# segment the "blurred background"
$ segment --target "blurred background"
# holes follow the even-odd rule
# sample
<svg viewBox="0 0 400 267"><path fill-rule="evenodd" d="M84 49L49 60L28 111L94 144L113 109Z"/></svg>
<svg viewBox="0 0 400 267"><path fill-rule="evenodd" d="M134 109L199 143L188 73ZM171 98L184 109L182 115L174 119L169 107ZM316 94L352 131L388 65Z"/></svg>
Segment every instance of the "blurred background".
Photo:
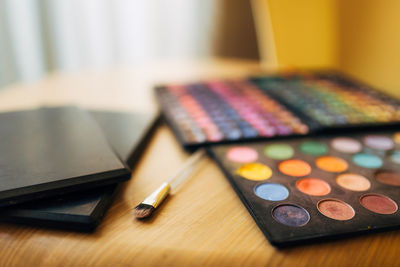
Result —
<svg viewBox="0 0 400 267"><path fill-rule="evenodd" d="M49 71L78 71L83 69L106 68L115 65L139 65L149 61L189 58L230 57L259 58L250 5L249 1L233 0L228 1L202 0L114 0L0 0L0 86L19 81L27 82L37 80Z"/></svg>
<svg viewBox="0 0 400 267"><path fill-rule="evenodd" d="M223 0L115 0L0 0L0 88L15 82L29 82L37 80L47 73L53 71L74 72L86 69L106 69L116 65L139 66L147 62L174 59L199 59L219 57L238 58L255 60L269 68L334 68L348 73L389 93L400 97L400 18L400 0L377 1L373 0Z"/></svg>

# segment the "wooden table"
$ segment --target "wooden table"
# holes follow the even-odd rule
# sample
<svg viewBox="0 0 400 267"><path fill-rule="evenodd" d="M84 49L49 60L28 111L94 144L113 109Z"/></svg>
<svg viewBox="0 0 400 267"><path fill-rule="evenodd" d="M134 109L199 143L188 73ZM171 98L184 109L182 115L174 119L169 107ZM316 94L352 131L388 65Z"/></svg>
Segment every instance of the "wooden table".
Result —
<svg viewBox="0 0 400 267"><path fill-rule="evenodd" d="M178 168L187 157L167 127L161 125L133 174L132 179L127 182L96 232L92 234L86 234L0 224L0 266L43 266L47 265L74 266L102 265L107 266L144 266L148 265L167 266L197 265L238 266L248 265L289 266L346 266L350 265L391 266L400 265L400 231L395 231L279 250L270 245L215 164L207 159L193 177L161 207L150 221L142 222L133 219L131 211L143 198ZM0 91L0 111L15 110L43 105L77 104L87 108L98 108L125 111L153 111L156 106L152 97L151 87L154 83L200 79L207 77L234 77L260 72L257 63L233 60L207 60L192 62L174 62L151 64L135 69L118 68L73 74L52 74L36 84L14 85Z"/></svg>

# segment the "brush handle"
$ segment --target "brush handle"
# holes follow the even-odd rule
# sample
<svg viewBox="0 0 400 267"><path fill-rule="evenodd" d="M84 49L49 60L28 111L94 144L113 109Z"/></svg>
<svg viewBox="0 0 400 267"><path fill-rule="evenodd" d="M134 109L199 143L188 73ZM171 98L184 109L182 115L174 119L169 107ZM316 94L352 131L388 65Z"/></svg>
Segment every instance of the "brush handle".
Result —
<svg viewBox="0 0 400 267"><path fill-rule="evenodd" d="M196 152L191 156L189 158L182 166L169 180L165 182L148 196L141 204L151 205L153 208L157 208L168 195L172 189L174 189L181 183L189 177L191 173L195 168L196 165L199 161L205 154L205 151L202 149Z"/></svg>
<svg viewBox="0 0 400 267"><path fill-rule="evenodd" d="M205 150L204 149L200 149L195 152L195 153L191 155L181 167L168 181L168 182L171 186L171 190L175 189L177 186L187 179L195 168L197 164L202 158L205 154Z"/></svg>

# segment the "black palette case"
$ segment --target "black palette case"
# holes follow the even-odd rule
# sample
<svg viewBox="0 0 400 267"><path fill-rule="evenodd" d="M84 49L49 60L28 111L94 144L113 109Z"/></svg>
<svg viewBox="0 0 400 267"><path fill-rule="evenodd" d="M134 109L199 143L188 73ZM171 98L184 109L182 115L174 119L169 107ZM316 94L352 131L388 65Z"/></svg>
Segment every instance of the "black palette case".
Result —
<svg viewBox="0 0 400 267"><path fill-rule="evenodd" d="M84 231L93 231L99 223L112 201L115 194L118 190L119 184L114 184L86 191L63 195L56 198L46 199L22 204L3 210L1 214L1 220L7 222L46 227ZM159 118L154 114L145 114L93 111L92 110L91 114L98 123L111 146L112 146L118 156L131 168L138 162L138 159L143 151L156 127Z"/></svg>
<svg viewBox="0 0 400 267"><path fill-rule="evenodd" d="M67 107L45 108L34 110L4 113L0 115L0 207L3 207L38 199L105 185L123 181L130 178L130 171L112 150L97 124L87 112L76 107Z"/></svg>

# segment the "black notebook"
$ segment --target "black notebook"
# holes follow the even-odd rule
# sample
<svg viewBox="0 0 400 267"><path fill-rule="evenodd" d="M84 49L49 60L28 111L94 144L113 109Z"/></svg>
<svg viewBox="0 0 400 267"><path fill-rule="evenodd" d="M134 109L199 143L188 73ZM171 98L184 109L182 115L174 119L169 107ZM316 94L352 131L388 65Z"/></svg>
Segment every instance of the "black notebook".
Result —
<svg viewBox="0 0 400 267"><path fill-rule="evenodd" d="M83 231L93 231L100 222L112 201L115 194L118 188L118 184L114 184L94 189L81 192L81 191L55 198L41 200L22 204L3 210L0 216L3 221L28 225ZM127 163L130 168L133 168L148 142L157 125L158 117L156 114L144 114L92 111L91 114L99 124L107 139L117 154L123 160Z"/></svg>
<svg viewBox="0 0 400 267"><path fill-rule="evenodd" d="M117 157L101 131L99 126L92 118L89 113L76 107L58 107L6 113L0 114L0 207L7 206L28 201L101 186L120 182L130 178L130 171L122 161Z"/></svg>

